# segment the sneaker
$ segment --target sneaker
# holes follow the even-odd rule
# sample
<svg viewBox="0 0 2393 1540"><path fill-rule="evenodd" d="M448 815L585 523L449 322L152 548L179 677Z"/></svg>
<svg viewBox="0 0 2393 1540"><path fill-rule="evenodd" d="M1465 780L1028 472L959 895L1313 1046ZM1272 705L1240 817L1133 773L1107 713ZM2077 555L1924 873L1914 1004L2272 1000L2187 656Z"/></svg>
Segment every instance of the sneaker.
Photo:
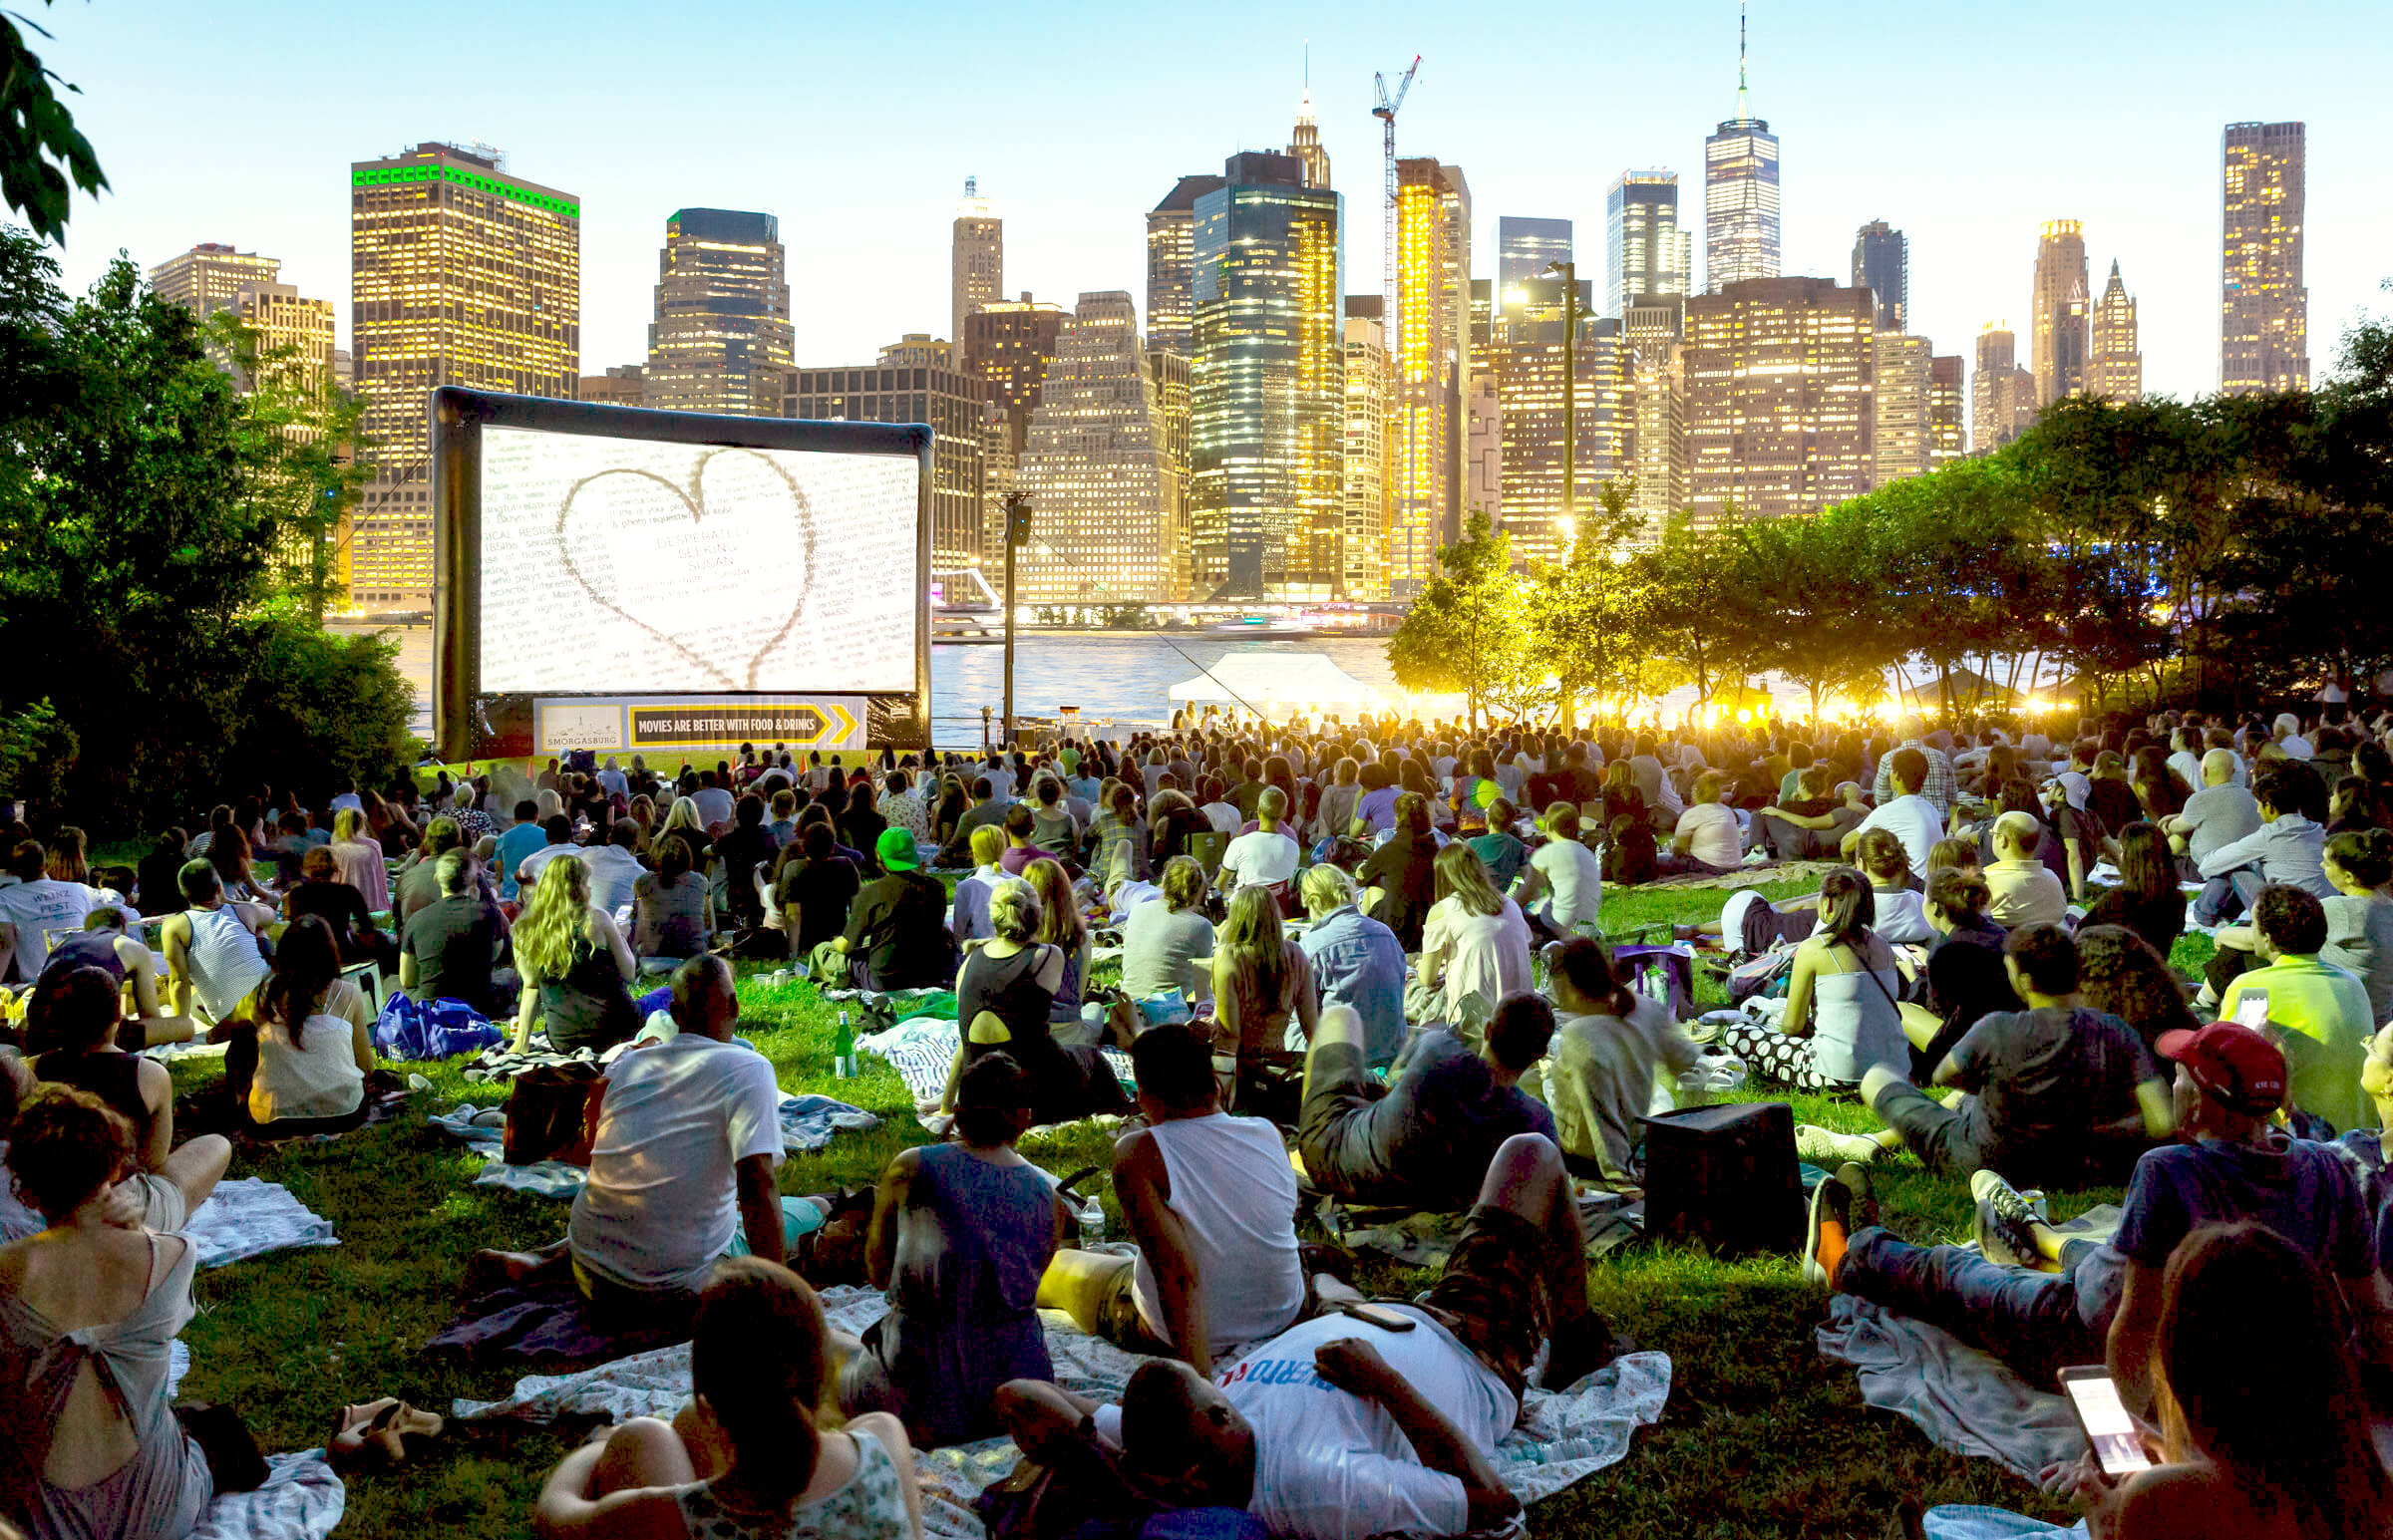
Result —
<svg viewBox="0 0 2393 1540"><path fill-rule="evenodd" d="M1867 1169L1858 1163L1848 1162L1838 1168L1834 1176L1845 1185L1849 1194L1847 1218L1849 1238L1860 1230L1878 1226L1880 1221L1880 1207Z"/></svg>
<svg viewBox="0 0 2393 1540"><path fill-rule="evenodd" d="M1988 1260L2010 1266L2034 1269L2041 1266L2041 1255L2036 1243L2036 1216L2022 1195L1996 1172L1981 1169L1970 1178L1970 1189L1975 1202L1973 1232L1982 1253Z"/></svg>
<svg viewBox="0 0 2393 1540"><path fill-rule="evenodd" d="M1815 1165L1831 1168L1845 1162L1867 1164L1875 1160L1881 1148L1878 1141L1865 1135L1845 1134L1817 1125L1799 1124L1795 1131L1798 1157Z"/></svg>
<svg viewBox="0 0 2393 1540"><path fill-rule="evenodd" d="M1805 1246L1802 1255L1802 1275L1806 1281L1823 1287L1833 1287L1833 1278L1818 1258L1824 1222L1834 1221L1844 1226L1849 1237L1851 1233L1851 1189L1837 1175L1821 1178L1813 1189L1810 1200Z"/></svg>

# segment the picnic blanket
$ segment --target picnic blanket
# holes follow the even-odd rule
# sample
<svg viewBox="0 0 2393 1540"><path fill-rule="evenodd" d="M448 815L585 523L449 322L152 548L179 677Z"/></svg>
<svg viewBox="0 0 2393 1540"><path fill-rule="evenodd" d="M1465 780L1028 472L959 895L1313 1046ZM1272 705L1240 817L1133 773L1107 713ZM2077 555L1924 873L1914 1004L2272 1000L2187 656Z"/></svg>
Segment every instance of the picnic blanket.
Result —
<svg viewBox="0 0 2393 1540"><path fill-rule="evenodd" d="M523 1191L554 1198L572 1198L586 1178L585 1168L555 1159L514 1167L504 1160L504 1106L479 1107L463 1102L447 1113L431 1114L428 1120L488 1157L474 1184ZM814 1153L828 1146L840 1132L876 1130L882 1121L877 1115L827 1096L785 1094L778 1108L785 1153Z"/></svg>
<svg viewBox="0 0 2393 1540"><path fill-rule="evenodd" d="M426 1342L425 1352L477 1362L587 1362L624 1354L642 1355L682 1342L685 1366L688 1318L618 1331L606 1331L592 1320L572 1278L560 1273L524 1286L495 1290L473 1301L460 1316Z"/></svg>
<svg viewBox="0 0 2393 1540"><path fill-rule="evenodd" d="M953 1021L957 1008L955 991L948 989L915 988L890 992L868 991L850 988L822 991L822 998L828 1001L850 1002L886 1021L896 1022L915 1017L940 1017Z"/></svg>
<svg viewBox="0 0 2393 1540"><path fill-rule="evenodd" d="M1769 883L1800 881L1815 883L1831 871L1847 867L1848 862L1809 860L1743 866L1726 873L1688 873L1634 885L1635 891L1737 889Z"/></svg>
<svg viewBox="0 0 2393 1540"><path fill-rule="evenodd" d="M937 1101L943 1095L961 1036L953 1015L943 1018L931 1016L912 1016L885 1030L855 1039L858 1053L870 1053L885 1060L897 1071L916 1102ZM1135 1085L1135 1074L1128 1055L1109 1046L1102 1051L1109 1067L1126 1087Z"/></svg>
<svg viewBox="0 0 2393 1540"><path fill-rule="evenodd" d="M1930 1324L1891 1312L1848 1294L1833 1297L1828 1322L1816 1331L1822 1357L1857 1368L1865 1402L1894 1411L1913 1421L1938 1445L1962 1454L1990 1458L2032 1482L2046 1466L2081 1455L2086 1442L2065 1397L2032 1387L2008 1366ZM2054 1228L2069 1236L2104 1235L2116 1227L2120 1214L2114 1205L2099 1205Z"/></svg>
<svg viewBox="0 0 2393 1540"><path fill-rule="evenodd" d="M2030 1537L2057 1536L2085 1536L2090 1533L2084 1519L2065 1529L2009 1510L1984 1505L1941 1505L1927 1509L1922 1518L1922 1534L1929 1540L2026 1540Z"/></svg>
<svg viewBox="0 0 2393 1540"><path fill-rule="evenodd" d="M1564 1394L1532 1389L1525 1399L1521 1424L1499 1449L1499 1466L1508 1487L1526 1503L1543 1499L1626 1456L1635 1427L1657 1422L1668 1395L1672 1366L1666 1354L1629 1354ZM687 1344L618 1360L573 1375L524 1378L503 1401L456 1400L454 1414L467 1420L509 1416L543 1423L568 1414L619 1420L638 1415L671 1417L692 1391ZM980 1540L985 1531L970 1507L973 1496L1011 1470L1019 1455L1011 1440L999 1438L915 1455L924 1478L923 1528L938 1540ZM1057 1313L1041 1313L1059 1386L1101 1400L1117 1399L1141 1360L1073 1328ZM885 1299L875 1291L832 1287L821 1294L829 1324L836 1330L858 1334L886 1311ZM1547 1464L1542 1452L1565 1440L1585 1439L1593 1452Z"/></svg>
<svg viewBox="0 0 2393 1540"><path fill-rule="evenodd" d="M327 1247L339 1244L331 1222L307 1209L282 1185L254 1178L221 1180L206 1200L187 1218L182 1232L195 1248L197 1266L210 1269L284 1249Z"/></svg>
<svg viewBox="0 0 2393 1540"><path fill-rule="evenodd" d="M544 1032L534 1032L528 1040L525 1052L517 1053L504 1041L485 1049L462 1073L468 1080L485 1083L507 1083L534 1067L560 1067L573 1064L597 1066L599 1056L585 1048L566 1053L555 1052Z"/></svg>
<svg viewBox="0 0 2393 1540"><path fill-rule="evenodd" d="M328 1462L322 1448L268 1457L268 1479L254 1491L219 1495L211 1501L185 1540L324 1540L339 1522L345 1509L345 1486Z"/></svg>

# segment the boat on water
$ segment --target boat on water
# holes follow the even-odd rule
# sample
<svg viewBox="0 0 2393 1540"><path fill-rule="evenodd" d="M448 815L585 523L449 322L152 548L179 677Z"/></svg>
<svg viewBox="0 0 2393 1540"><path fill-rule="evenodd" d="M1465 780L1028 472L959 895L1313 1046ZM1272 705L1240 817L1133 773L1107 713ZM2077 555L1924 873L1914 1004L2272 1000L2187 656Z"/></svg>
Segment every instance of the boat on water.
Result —
<svg viewBox="0 0 2393 1540"><path fill-rule="evenodd" d="M1224 620L1207 627L1207 635L1219 637L1235 637L1253 640L1287 640L1312 638L1317 630L1309 620L1300 617L1251 615Z"/></svg>

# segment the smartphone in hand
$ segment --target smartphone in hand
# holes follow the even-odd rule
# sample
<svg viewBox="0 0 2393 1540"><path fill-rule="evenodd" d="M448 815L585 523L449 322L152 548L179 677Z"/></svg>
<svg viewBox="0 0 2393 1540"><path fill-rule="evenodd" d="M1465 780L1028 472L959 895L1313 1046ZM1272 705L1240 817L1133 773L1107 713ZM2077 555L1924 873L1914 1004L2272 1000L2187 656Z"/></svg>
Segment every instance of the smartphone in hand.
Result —
<svg viewBox="0 0 2393 1540"><path fill-rule="evenodd" d="M2153 1466L2138 1428L2107 1370L2100 1365L2064 1368L2058 1373L2061 1386L2104 1473L2114 1478L2130 1475Z"/></svg>
<svg viewBox="0 0 2393 1540"><path fill-rule="evenodd" d="M2268 1022L2268 996L2265 988L2245 986L2238 997L2233 1020L2238 1024L2256 1030L2263 1028Z"/></svg>

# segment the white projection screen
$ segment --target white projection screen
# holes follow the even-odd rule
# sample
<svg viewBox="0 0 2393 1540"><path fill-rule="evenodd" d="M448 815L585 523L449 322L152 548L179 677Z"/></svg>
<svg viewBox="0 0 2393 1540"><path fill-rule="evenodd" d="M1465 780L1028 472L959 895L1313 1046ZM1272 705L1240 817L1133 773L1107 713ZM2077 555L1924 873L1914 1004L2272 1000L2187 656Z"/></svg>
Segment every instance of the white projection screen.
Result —
<svg viewBox="0 0 2393 1540"><path fill-rule="evenodd" d="M544 756L577 750L674 753L748 742L804 748L920 747L928 741L928 429L910 425L816 423L637 410L442 388L434 397L436 731L447 759Z"/></svg>

